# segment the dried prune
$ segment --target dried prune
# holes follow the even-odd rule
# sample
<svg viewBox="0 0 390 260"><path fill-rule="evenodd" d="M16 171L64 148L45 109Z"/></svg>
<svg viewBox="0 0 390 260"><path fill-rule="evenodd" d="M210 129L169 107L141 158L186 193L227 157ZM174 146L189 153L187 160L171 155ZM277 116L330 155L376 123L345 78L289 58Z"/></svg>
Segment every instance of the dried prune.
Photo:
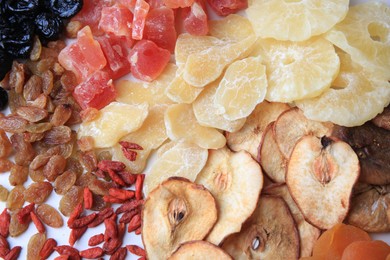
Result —
<svg viewBox="0 0 390 260"><path fill-rule="evenodd" d="M36 31L39 36L41 37L41 40L57 40L63 27L63 23L61 19L53 14L51 13L46 12L42 12L37 15L34 21L36 27Z"/></svg>
<svg viewBox="0 0 390 260"><path fill-rule="evenodd" d="M0 81L4 79L5 76L11 68L12 66L12 59L11 57L4 49L0 48L0 63L2 64L0 67ZM0 93L0 108L1 110L4 109L7 104L8 100L8 95L6 95L4 97L4 93L6 94L6 93L3 88Z"/></svg>
<svg viewBox="0 0 390 260"><path fill-rule="evenodd" d="M31 22L27 19L23 19L20 21L16 21L9 24L5 33L1 34L1 40L3 44L5 50L11 55L18 58L28 58L33 45L34 27Z"/></svg>
<svg viewBox="0 0 390 260"><path fill-rule="evenodd" d="M20 14L34 14L37 10L39 5L38 0L6 0L5 2L5 6L9 11Z"/></svg>
<svg viewBox="0 0 390 260"><path fill-rule="evenodd" d="M57 15L62 18L69 18L73 16L78 13L81 9L83 5L83 1L81 0L50 0L50 7L53 13Z"/></svg>

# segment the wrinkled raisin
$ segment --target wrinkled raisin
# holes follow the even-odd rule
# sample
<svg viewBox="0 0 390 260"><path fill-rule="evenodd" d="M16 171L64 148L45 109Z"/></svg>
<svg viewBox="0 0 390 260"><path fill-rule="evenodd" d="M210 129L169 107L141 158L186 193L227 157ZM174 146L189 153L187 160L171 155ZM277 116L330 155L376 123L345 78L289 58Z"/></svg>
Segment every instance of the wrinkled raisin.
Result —
<svg viewBox="0 0 390 260"><path fill-rule="evenodd" d="M20 235L25 231L26 231L29 225L29 223L23 223L25 224L20 223L18 219L17 214L19 212L19 208L18 210L15 210L11 215L11 217L9 229L9 233L11 237L16 237Z"/></svg>
<svg viewBox="0 0 390 260"><path fill-rule="evenodd" d="M17 185L19 186L15 186L10 192L7 199L6 207L11 211L22 208L23 205L25 201L24 199L24 195L25 189L22 185Z"/></svg>
<svg viewBox="0 0 390 260"><path fill-rule="evenodd" d="M46 234L44 233L37 233L30 237L27 247L27 259L36 260L40 260L40 256L39 254L46 240Z"/></svg>
<svg viewBox="0 0 390 260"><path fill-rule="evenodd" d="M43 203L36 208L36 214L38 215L42 222L51 227L55 228L59 228L63 226L63 220L61 214L53 207L47 204Z"/></svg>
<svg viewBox="0 0 390 260"><path fill-rule="evenodd" d="M27 181L28 175L29 172L28 167L16 165L13 165L10 172L9 178L9 182L12 186L21 185L22 185Z"/></svg>
<svg viewBox="0 0 390 260"><path fill-rule="evenodd" d="M56 193L61 195L65 194L75 183L77 178L77 174L72 171L65 171L65 172L56 178L54 182L54 189Z"/></svg>
<svg viewBox="0 0 390 260"><path fill-rule="evenodd" d="M9 192L4 186L0 184L0 201L4 201L3 202L7 200Z"/></svg>
<svg viewBox="0 0 390 260"><path fill-rule="evenodd" d="M60 202L59 209L62 214L66 216L69 216L70 214L77 205L83 201L83 187L74 186L61 198Z"/></svg>
<svg viewBox="0 0 390 260"><path fill-rule="evenodd" d="M51 183L47 182L39 182L37 183L33 183L29 185L25 191L24 195L24 199L29 202L31 203L40 204L46 201L53 189Z"/></svg>

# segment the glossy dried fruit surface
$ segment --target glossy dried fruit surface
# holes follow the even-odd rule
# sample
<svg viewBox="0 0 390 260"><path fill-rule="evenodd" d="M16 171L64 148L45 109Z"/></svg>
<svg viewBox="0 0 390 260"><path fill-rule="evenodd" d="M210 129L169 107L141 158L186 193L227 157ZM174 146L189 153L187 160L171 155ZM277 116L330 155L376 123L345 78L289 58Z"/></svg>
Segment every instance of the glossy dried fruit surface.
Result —
<svg viewBox="0 0 390 260"><path fill-rule="evenodd" d="M39 217L42 222L50 227L59 228L63 226L63 219L59 212L53 207L47 204L43 203L36 208L36 213Z"/></svg>
<svg viewBox="0 0 390 260"><path fill-rule="evenodd" d="M40 204L46 201L53 189L51 183L47 182L40 182L36 183L33 183L28 186L24 193L24 199L27 201L31 203Z"/></svg>
<svg viewBox="0 0 390 260"><path fill-rule="evenodd" d="M83 201L83 187L74 186L69 190L68 190L66 194L61 198L59 206L59 209L62 214L66 216L69 216L73 210L77 205Z"/></svg>
<svg viewBox="0 0 390 260"><path fill-rule="evenodd" d="M41 259L39 254L46 240L46 234L44 233L37 233L30 237L29 241L27 245L27 259L35 260L39 260Z"/></svg>

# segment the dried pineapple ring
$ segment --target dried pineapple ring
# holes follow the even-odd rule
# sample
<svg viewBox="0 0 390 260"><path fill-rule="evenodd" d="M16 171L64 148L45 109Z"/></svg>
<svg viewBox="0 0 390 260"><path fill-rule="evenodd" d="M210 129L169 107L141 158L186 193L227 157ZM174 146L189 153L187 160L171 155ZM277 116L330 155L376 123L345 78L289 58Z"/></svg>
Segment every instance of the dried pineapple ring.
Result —
<svg viewBox="0 0 390 260"><path fill-rule="evenodd" d="M339 75L333 83L336 88L330 88L318 97L305 100L297 101L296 105L303 110L305 116L310 119L320 121L330 121L337 124L350 127L360 125L371 119L381 112L390 102L390 83L385 80L376 79L363 68L353 62L348 54L344 53L340 53L341 66Z"/></svg>
<svg viewBox="0 0 390 260"><path fill-rule="evenodd" d="M249 6L246 13L254 28L257 35L262 38L273 38L279 40L301 41L306 40L313 36L321 34L326 32L343 19L347 13L349 6L349 0L320 0L308 1L286 0L253 0L249 2Z"/></svg>
<svg viewBox="0 0 390 260"><path fill-rule="evenodd" d="M336 76L339 70L339 59L332 44L326 40L321 38L314 38L307 41L299 42L278 41L271 39L266 39L262 40L256 45L257 49L256 51L266 66L266 70L268 83L268 89L266 97L267 101L288 102L305 98L317 96L330 87L331 83Z"/></svg>
<svg viewBox="0 0 390 260"><path fill-rule="evenodd" d="M261 64L260 58L250 57L245 59L234 62L228 67L217 89L214 101L219 113L229 120L236 120L249 116L256 106L258 104L264 100L267 88L267 81L265 73L265 66Z"/></svg>
<svg viewBox="0 0 390 260"><path fill-rule="evenodd" d="M177 74L175 78L170 82L165 91L165 94L173 101L179 103L185 103L189 104L193 102L197 97L203 89L204 88L198 88L194 87L189 84L183 79L181 74Z"/></svg>
<svg viewBox="0 0 390 260"><path fill-rule="evenodd" d="M209 20L209 33L210 35L225 41L237 42L250 36L255 34L252 25L248 19L239 15L231 14L224 18L219 20Z"/></svg>
<svg viewBox="0 0 390 260"><path fill-rule="evenodd" d="M390 80L390 8L385 3L375 2L370 2L351 7L345 19L334 27L331 31L327 33L326 38L338 47L351 55L353 61L374 72L385 79Z"/></svg>

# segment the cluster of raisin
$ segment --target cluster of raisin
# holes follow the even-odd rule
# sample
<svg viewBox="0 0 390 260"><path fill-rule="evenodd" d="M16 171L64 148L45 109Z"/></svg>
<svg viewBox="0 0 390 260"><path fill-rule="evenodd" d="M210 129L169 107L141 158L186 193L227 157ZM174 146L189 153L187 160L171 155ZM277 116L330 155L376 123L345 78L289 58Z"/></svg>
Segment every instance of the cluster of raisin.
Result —
<svg viewBox="0 0 390 260"><path fill-rule="evenodd" d="M11 67L13 59L21 58L22 59L27 58L32 48L34 35L38 35L42 43L47 43L48 41L57 40L64 26L64 20L68 19L78 13L81 9L83 5L83 0L0 0L0 80L2 80Z"/></svg>

